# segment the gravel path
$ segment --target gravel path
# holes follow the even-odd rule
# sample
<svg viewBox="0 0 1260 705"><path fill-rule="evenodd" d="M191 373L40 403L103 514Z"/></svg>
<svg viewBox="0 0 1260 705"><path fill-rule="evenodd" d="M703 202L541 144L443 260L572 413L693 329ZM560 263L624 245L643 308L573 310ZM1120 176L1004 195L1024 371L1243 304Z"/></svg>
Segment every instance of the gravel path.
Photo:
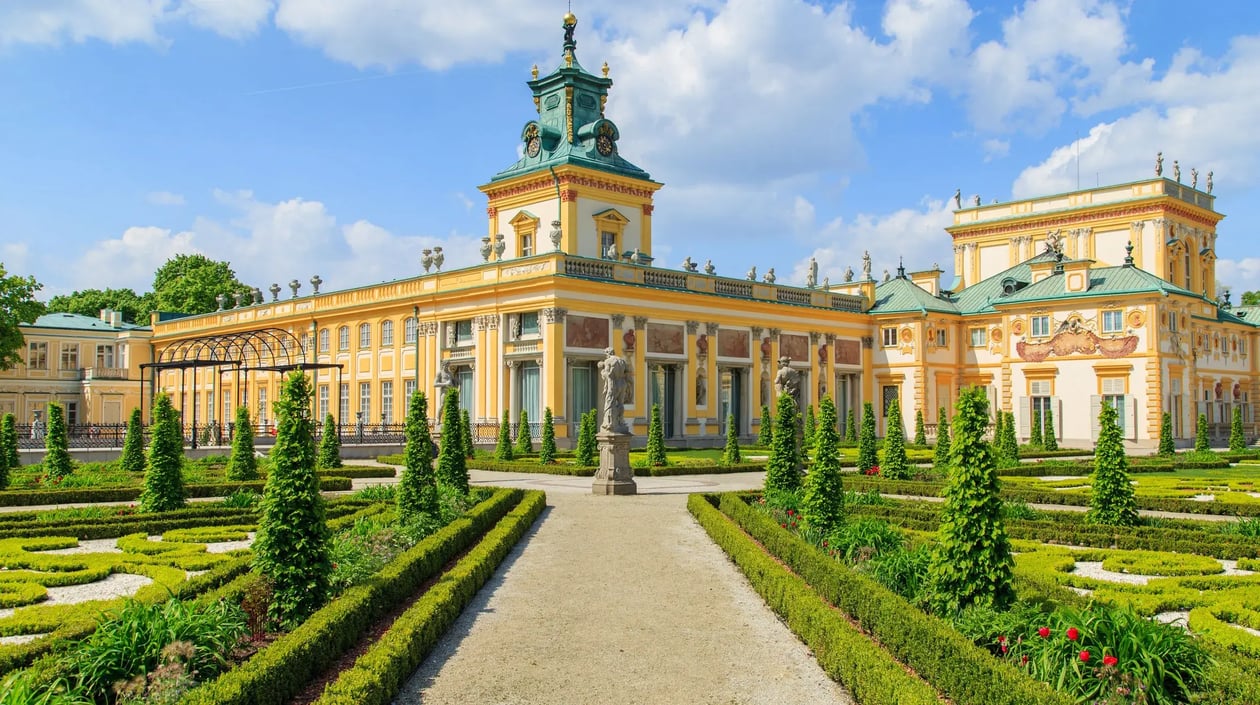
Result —
<svg viewBox="0 0 1260 705"><path fill-rule="evenodd" d="M772 614L744 578L687 513L684 495L659 495L612 498L562 491L548 493L548 509L441 641L395 701L400 704L480 703L485 705L679 703L726 705L793 702L825 704L854 702L820 668L806 647Z"/></svg>

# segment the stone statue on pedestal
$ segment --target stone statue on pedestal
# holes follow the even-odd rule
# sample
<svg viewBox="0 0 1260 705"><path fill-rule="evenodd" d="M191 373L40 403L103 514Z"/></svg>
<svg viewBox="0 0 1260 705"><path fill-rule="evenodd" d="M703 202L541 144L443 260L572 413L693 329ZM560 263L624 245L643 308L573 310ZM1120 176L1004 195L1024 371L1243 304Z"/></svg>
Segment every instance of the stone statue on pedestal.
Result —
<svg viewBox="0 0 1260 705"><path fill-rule="evenodd" d="M444 400L446 395L454 386L455 382L452 374L450 370L450 362L447 360L443 360L434 381L434 386L438 394L439 399Z"/></svg>
<svg viewBox="0 0 1260 705"><path fill-rule="evenodd" d="M603 384L602 410L603 420L600 431L596 436L600 456L599 467L594 477L592 488L593 494L608 495L636 494L637 489L629 459L629 445L632 435L624 417L624 407L632 398L632 385L629 365L625 359L616 355L611 347L604 350L606 358L597 364Z"/></svg>
<svg viewBox="0 0 1260 705"><path fill-rule="evenodd" d="M624 406L629 397L629 366L625 359L615 355L612 348L606 348L605 353L606 357L598 365L604 385L601 431L620 434L631 433L624 419Z"/></svg>

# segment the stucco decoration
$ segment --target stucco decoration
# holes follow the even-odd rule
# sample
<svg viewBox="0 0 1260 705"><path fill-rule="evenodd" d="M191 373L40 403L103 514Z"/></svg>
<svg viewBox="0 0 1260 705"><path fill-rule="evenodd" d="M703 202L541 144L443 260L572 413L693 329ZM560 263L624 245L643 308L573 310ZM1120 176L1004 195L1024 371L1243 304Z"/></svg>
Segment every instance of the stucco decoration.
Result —
<svg viewBox="0 0 1260 705"><path fill-rule="evenodd" d="M565 330L566 343L567 347L601 349L609 347L609 321L605 318L600 318L571 315L567 316Z"/></svg>
<svg viewBox="0 0 1260 705"><path fill-rule="evenodd" d="M722 357L744 359L748 359L750 355L749 333L747 331L720 329L717 334L718 340L718 355Z"/></svg>
<svg viewBox="0 0 1260 705"><path fill-rule="evenodd" d="M647 339L647 353L684 354L685 350L684 345L685 335L683 326L649 324L646 329Z"/></svg>
<svg viewBox="0 0 1260 705"><path fill-rule="evenodd" d="M1016 318L1011 321L1010 324L1012 334L1017 336L1023 334L1024 328L1024 323L1022 319Z"/></svg>
<svg viewBox="0 0 1260 705"><path fill-rule="evenodd" d="M797 335L784 334L780 336L779 355L789 357L794 360L801 360L806 361L810 359L808 337L803 335Z"/></svg>
<svg viewBox="0 0 1260 705"><path fill-rule="evenodd" d="M1091 331L1080 329L1075 331L1065 331L1056 335L1049 341L1038 343L1017 342L1015 347L1020 359L1031 362L1041 362L1052 355L1063 357L1074 353L1087 354L1097 353L1107 358L1119 358L1129 355L1137 348L1138 336L1129 336L1105 339L1101 338Z"/></svg>
<svg viewBox="0 0 1260 705"><path fill-rule="evenodd" d="M1145 313L1139 309L1134 309L1129 312L1127 316L1127 320L1129 327L1135 329L1143 327L1145 320Z"/></svg>
<svg viewBox="0 0 1260 705"><path fill-rule="evenodd" d="M834 347L834 363L844 365L857 365L861 364L861 343L857 340L850 340L840 339L835 342Z"/></svg>

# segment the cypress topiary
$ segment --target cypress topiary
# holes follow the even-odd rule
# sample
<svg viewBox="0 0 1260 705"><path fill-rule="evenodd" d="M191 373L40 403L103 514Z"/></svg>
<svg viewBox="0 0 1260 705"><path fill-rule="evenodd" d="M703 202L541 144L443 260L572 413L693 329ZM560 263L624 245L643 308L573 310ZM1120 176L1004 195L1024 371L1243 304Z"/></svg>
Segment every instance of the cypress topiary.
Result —
<svg viewBox="0 0 1260 705"><path fill-rule="evenodd" d="M397 515L400 522L405 526L426 515L436 517L438 510L437 486L433 466L433 442L429 431L427 411L427 399L424 393L417 389L412 395L409 403L405 426L405 465L397 488L396 501Z"/></svg>
<svg viewBox="0 0 1260 705"><path fill-rule="evenodd" d="M154 402L154 418L147 460L148 469L144 478L143 489L139 499L140 510L144 512L158 512L175 510L185 506L186 497L182 474L183 458L183 435L178 413L173 407L169 396L160 392Z"/></svg>
<svg viewBox="0 0 1260 705"><path fill-rule="evenodd" d="M927 446L927 438L923 412L922 409L916 409L915 428L915 433L913 441L916 446Z"/></svg>
<svg viewBox="0 0 1260 705"><path fill-rule="evenodd" d="M1231 431L1229 441L1229 449L1233 452L1241 452L1246 450L1247 443L1244 432L1241 407L1236 406L1233 410L1231 422Z"/></svg>
<svg viewBox="0 0 1260 705"><path fill-rule="evenodd" d="M529 420L527 411L522 409L520 415L520 421L517 433L514 452L523 456L533 452L533 444Z"/></svg>
<svg viewBox="0 0 1260 705"><path fill-rule="evenodd" d="M253 545L255 569L269 579L273 592L268 614L283 625L291 626L299 623L323 605L327 597L332 566L330 554L330 532L326 522L325 504L319 490L314 439L314 422L310 416L311 387L309 377L300 371L288 373L275 406L277 433L261 504L257 535Z"/></svg>
<svg viewBox="0 0 1260 705"><path fill-rule="evenodd" d="M585 467L591 467L597 464L596 426L597 422L596 410L592 409L581 416L575 455L578 465Z"/></svg>
<svg viewBox="0 0 1260 705"><path fill-rule="evenodd" d="M659 404L654 404L651 413L647 446L647 465L654 467L660 467L668 464L664 442L663 425Z"/></svg>
<svg viewBox="0 0 1260 705"><path fill-rule="evenodd" d="M462 438L461 411L459 405L458 390L450 389L446 394L443 404L442 417L443 440L438 461L437 478L439 484L454 490L462 496L467 496L469 492L469 477L466 462L466 454ZM508 418L505 411L504 420L505 426ZM509 452L512 446L508 443Z"/></svg>
<svg viewBox="0 0 1260 705"><path fill-rule="evenodd" d="M734 414L728 414L725 445L722 459L722 463L729 466L739 464L742 460L741 453L738 441L738 436Z"/></svg>
<svg viewBox="0 0 1260 705"><path fill-rule="evenodd" d="M550 407L545 407L543 417L543 422L541 432L542 437L539 458L540 464L554 464L557 451L555 440L555 435L553 415Z"/></svg>
<svg viewBox="0 0 1260 705"><path fill-rule="evenodd" d="M790 395L782 394L778 401L778 413L775 423L776 431L767 464L765 483L765 490L794 492L801 487L801 455L796 436L791 430L797 427L797 408L794 400Z"/></svg>
<svg viewBox="0 0 1260 705"><path fill-rule="evenodd" d="M855 412L853 408L848 409L845 425L844 438L845 443L857 443L858 428L856 423Z"/></svg>
<svg viewBox="0 0 1260 705"><path fill-rule="evenodd" d="M1000 453L999 445L1002 443L1003 433L1002 429L1005 421L1005 415L999 410L994 413L993 420L993 430L992 443L995 453Z"/></svg>
<svg viewBox="0 0 1260 705"><path fill-rule="evenodd" d="M318 465L319 469L342 468L342 460L340 455L341 445L337 425L332 414L328 413L325 417L319 446Z"/></svg>
<svg viewBox="0 0 1260 705"><path fill-rule="evenodd" d="M514 451L511 434L510 423L510 413L506 408L502 414L502 418L498 432L495 453L495 459L499 461L510 461L514 459Z"/></svg>
<svg viewBox="0 0 1260 705"><path fill-rule="evenodd" d="M1172 417L1170 412L1162 412L1158 450L1158 454L1162 456L1171 457L1175 455L1175 442L1173 438L1172 427Z"/></svg>
<svg viewBox="0 0 1260 705"><path fill-rule="evenodd" d="M1029 445L1035 448L1041 448L1044 442L1043 438L1042 427L1043 422L1041 410L1035 408L1032 412L1032 416L1030 428L1030 432Z"/></svg>
<svg viewBox="0 0 1260 705"><path fill-rule="evenodd" d="M903 421L898 398L894 396L890 401L887 412L886 433L884 444L884 458L881 466L881 475L893 479L901 480L910 478L910 467L905 448L905 435Z"/></svg>
<svg viewBox="0 0 1260 705"><path fill-rule="evenodd" d="M6 413L0 421L0 451L4 456L4 464L10 469L15 469L21 466L16 427L16 420L14 414Z"/></svg>
<svg viewBox="0 0 1260 705"><path fill-rule="evenodd" d="M48 477L59 479L67 476L73 473L74 463L68 452L68 441L64 413L64 409L61 404L53 402L48 405L48 420L47 433L45 437L45 455L43 461L43 466Z"/></svg>
<svg viewBox="0 0 1260 705"><path fill-rule="evenodd" d="M865 402L863 406L863 413L861 429L858 441L858 466L859 472L865 473L872 468L878 467L878 463L875 416L873 410L873 405L869 402Z"/></svg>
<svg viewBox="0 0 1260 705"><path fill-rule="evenodd" d="M0 489L6 489L10 482L10 471L16 469L16 466L10 466L12 455L9 451L7 434L3 430L4 423L10 415L6 414L4 420L0 420Z"/></svg>
<svg viewBox="0 0 1260 705"><path fill-rule="evenodd" d="M130 415L125 434L120 461L121 469L128 472L137 473L145 470L145 459L142 417L140 408L135 408Z"/></svg>
<svg viewBox="0 0 1260 705"><path fill-rule="evenodd" d="M1091 485L1089 519L1097 523L1118 526L1133 526L1139 521L1134 492L1127 470L1128 466L1115 407L1104 401L1099 416L1099 434L1096 446L1093 472L1091 476Z"/></svg>
<svg viewBox="0 0 1260 705"><path fill-rule="evenodd" d="M762 405L761 410L761 421L757 441L758 446L764 448L769 448L773 442L774 428L768 405Z"/></svg>
<svg viewBox="0 0 1260 705"><path fill-rule="evenodd" d="M233 433L231 453L225 474L227 479L234 481L245 481L256 480L258 476L253 439L254 430L247 406L239 406L236 411Z"/></svg>
<svg viewBox="0 0 1260 705"><path fill-rule="evenodd" d="M933 468L938 471L947 471L949 466L950 441L950 429L945 407L940 407L938 411L937 433L933 457Z"/></svg>
<svg viewBox="0 0 1260 705"><path fill-rule="evenodd" d="M811 404L806 410L802 438L802 456L807 456L812 449L817 428L817 420L815 416L814 408Z"/></svg>
<svg viewBox="0 0 1260 705"><path fill-rule="evenodd" d="M937 615L947 617L973 604L1003 609L1013 602L1015 595L1012 585L1013 559L1002 516L1002 503L992 448L984 439L988 418L988 402L983 389L975 388L961 392L953 422L954 439L951 445L949 479L944 492L944 506L935 549L929 571L933 607Z"/></svg>
<svg viewBox="0 0 1260 705"><path fill-rule="evenodd" d="M1044 430L1043 439L1043 446L1045 450L1050 451L1058 450L1058 445L1055 431L1053 409L1048 408L1045 414L1043 426Z"/></svg>
<svg viewBox="0 0 1260 705"><path fill-rule="evenodd" d="M471 459L475 458L475 446L473 434L473 430L470 418L470 412L466 409L461 409L461 439L466 458Z"/></svg>
<svg viewBox="0 0 1260 705"><path fill-rule="evenodd" d="M830 397L825 395L820 403L819 425L815 439L813 463L804 481L804 496L802 500L802 512L808 525L820 531L825 537L844 522L844 492L838 446L839 438L836 428L836 409Z"/></svg>
<svg viewBox="0 0 1260 705"><path fill-rule="evenodd" d="M1002 420L1000 431L997 436L995 449L998 461L1000 467L1007 467L1018 463L1019 459L1014 418L1013 412L998 411L998 415Z"/></svg>
<svg viewBox="0 0 1260 705"><path fill-rule="evenodd" d="M1195 452L1210 452L1210 443L1208 435L1208 424L1206 414L1200 413L1197 420L1195 443Z"/></svg>

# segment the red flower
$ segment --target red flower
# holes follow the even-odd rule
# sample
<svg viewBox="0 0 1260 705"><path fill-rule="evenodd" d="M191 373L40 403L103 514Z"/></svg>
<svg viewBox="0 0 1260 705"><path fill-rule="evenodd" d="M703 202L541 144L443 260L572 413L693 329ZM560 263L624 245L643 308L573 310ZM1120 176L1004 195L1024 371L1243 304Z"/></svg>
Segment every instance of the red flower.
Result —
<svg viewBox="0 0 1260 705"><path fill-rule="evenodd" d="M1006 638L1003 634L1002 636L998 636L997 639L998 643L1004 643L1006 642Z"/></svg>
<svg viewBox="0 0 1260 705"><path fill-rule="evenodd" d="M1047 627L1042 627L1038 629L1038 636L1044 638L1048 638L1050 634L1050 629Z"/></svg>
<svg viewBox="0 0 1260 705"><path fill-rule="evenodd" d="M1114 666L1118 663L1118 659L1112 655L1104 655L1103 662L1104 666Z"/></svg>
<svg viewBox="0 0 1260 705"><path fill-rule="evenodd" d="M1001 652L1004 656L1008 651L1008 648L1006 644L1002 643L1004 644L1001 644Z"/></svg>
<svg viewBox="0 0 1260 705"><path fill-rule="evenodd" d="M1088 662L1090 658L1090 652L1087 650L1082 650L1079 655L1080 660L1083 662Z"/></svg>
<svg viewBox="0 0 1260 705"><path fill-rule="evenodd" d="M1067 629L1066 636L1070 641L1074 641L1078 640L1079 636L1079 631L1074 627Z"/></svg>
<svg viewBox="0 0 1260 705"><path fill-rule="evenodd" d="M1026 655L1022 655L1024 656L1021 656L1021 665L1025 665L1028 663L1029 659L1030 658Z"/></svg>

